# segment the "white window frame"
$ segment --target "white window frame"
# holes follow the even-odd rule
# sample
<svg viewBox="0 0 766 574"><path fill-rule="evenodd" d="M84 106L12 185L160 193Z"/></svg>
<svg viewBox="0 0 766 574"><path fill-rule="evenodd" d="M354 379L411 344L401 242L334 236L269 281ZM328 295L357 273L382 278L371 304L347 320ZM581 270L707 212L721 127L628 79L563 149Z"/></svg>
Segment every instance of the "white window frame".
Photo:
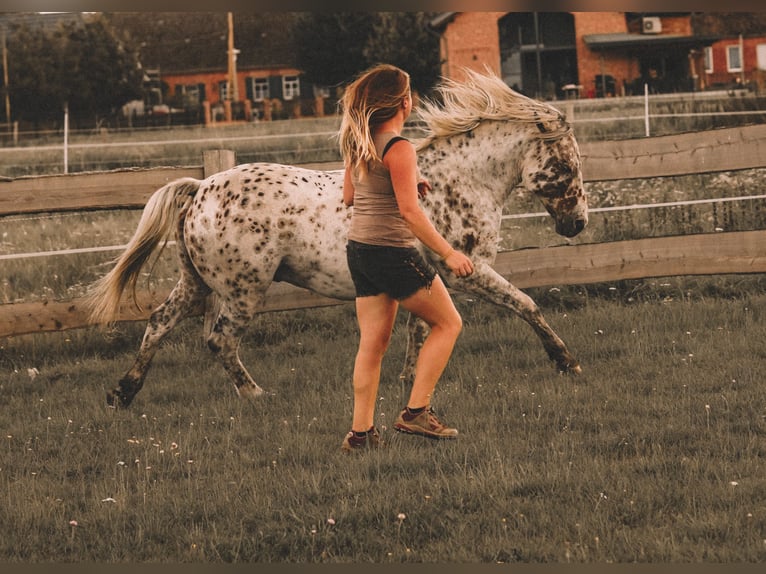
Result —
<svg viewBox="0 0 766 574"><path fill-rule="evenodd" d="M757 62L757 66L759 70L766 70L766 44L758 44L756 47Z"/></svg>
<svg viewBox="0 0 766 574"><path fill-rule="evenodd" d="M283 99L287 101L300 97L300 83L298 75L282 76Z"/></svg>
<svg viewBox="0 0 766 574"><path fill-rule="evenodd" d="M269 80L265 77L250 77L251 86L253 98L253 101L263 101L270 98Z"/></svg>
<svg viewBox="0 0 766 574"><path fill-rule="evenodd" d="M222 80L224 81L219 81L218 85L219 91L219 100L223 102L228 99L228 91L229 85L228 80Z"/></svg>
<svg viewBox="0 0 766 574"><path fill-rule="evenodd" d="M726 50L727 72L740 72L743 70L742 55L739 44L735 44L726 46ZM736 66L732 65L735 53L738 65Z"/></svg>
<svg viewBox="0 0 766 574"><path fill-rule="evenodd" d="M714 71L714 55L713 48L710 46L704 48L704 60L705 72L708 74L712 74Z"/></svg>

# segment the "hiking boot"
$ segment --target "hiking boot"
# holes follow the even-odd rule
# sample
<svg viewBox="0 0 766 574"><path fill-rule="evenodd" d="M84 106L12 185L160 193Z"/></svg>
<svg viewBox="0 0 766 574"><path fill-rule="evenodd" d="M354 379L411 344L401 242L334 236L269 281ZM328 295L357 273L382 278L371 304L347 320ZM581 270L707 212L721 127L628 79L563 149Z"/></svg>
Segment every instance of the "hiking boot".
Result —
<svg viewBox="0 0 766 574"><path fill-rule="evenodd" d="M367 449L373 449L382 447L384 443L376 427L372 427L363 437L356 436L353 431L349 431L342 442L341 450L345 453L350 453L356 451L361 451Z"/></svg>
<svg viewBox="0 0 766 574"><path fill-rule="evenodd" d="M416 415L411 415L406 407L399 415L394 425L395 430L400 432L418 435L434 439L455 439L458 435L458 429L448 427L439 420L431 408L427 407L424 411Z"/></svg>

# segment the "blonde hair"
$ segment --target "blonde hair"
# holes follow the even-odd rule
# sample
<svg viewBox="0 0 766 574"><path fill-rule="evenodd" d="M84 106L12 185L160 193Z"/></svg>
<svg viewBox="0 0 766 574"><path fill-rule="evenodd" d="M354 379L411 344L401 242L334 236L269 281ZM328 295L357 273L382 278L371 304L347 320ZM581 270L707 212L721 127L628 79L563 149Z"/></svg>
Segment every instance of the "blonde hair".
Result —
<svg viewBox="0 0 766 574"><path fill-rule="evenodd" d="M394 117L405 98L410 94L410 75L396 66L385 64L379 64L363 72L347 87L341 100L342 117L338 135L341 155L347 168L356 169L366 172L370 162L379 159L372 136L373 127Z"/></svg>

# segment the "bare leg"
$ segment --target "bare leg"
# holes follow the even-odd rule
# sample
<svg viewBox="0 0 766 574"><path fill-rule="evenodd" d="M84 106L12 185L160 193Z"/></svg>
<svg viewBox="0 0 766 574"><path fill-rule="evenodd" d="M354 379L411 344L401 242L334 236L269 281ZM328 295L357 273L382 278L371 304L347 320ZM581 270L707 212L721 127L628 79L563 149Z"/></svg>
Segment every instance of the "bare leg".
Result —
<svg viewBox="0 0 766 574"><path fill-rule="evenodd" d="M462 321L442 280L437 276L434 280L430 289L423 289L401 302L401 306L420 318L430 326L430 332L424 342L417 359L414 380L407 406L411 408L417 408L430 405L432 395L435 387L448 362L462 327Z"/></svg>
<svg viewBox="0 0 766 574"><path fill-rule="evenodd" d="M388 347L398 307L398 303L387 295L383 294L375 296L356 298L357 318L360 330L360 342L355 361L353 377L354 397L354 410L352 430L363 432L373 427L375 409L380 378L382 360Z"/></svg>

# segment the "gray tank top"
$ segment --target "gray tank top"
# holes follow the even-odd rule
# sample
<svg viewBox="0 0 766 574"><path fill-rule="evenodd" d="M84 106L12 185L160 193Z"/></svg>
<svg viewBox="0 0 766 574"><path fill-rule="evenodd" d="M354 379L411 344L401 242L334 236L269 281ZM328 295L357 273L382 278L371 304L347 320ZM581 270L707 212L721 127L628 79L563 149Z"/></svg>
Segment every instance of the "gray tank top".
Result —
<svg viewBox="0 0 766 574"><path fill-rule="evenodd" d="M416 238L400 214L388 169L379 161L373 161L366 174L361 175L357 173L352 174L352 182L354 186L354 204L348 238L357 242L374 245L401 247L411 247L417 244ZM376 136L374 141L378 154L382 158L388 149L388 145L394 138L401 139L393 133L388 132Z"/></svg>

